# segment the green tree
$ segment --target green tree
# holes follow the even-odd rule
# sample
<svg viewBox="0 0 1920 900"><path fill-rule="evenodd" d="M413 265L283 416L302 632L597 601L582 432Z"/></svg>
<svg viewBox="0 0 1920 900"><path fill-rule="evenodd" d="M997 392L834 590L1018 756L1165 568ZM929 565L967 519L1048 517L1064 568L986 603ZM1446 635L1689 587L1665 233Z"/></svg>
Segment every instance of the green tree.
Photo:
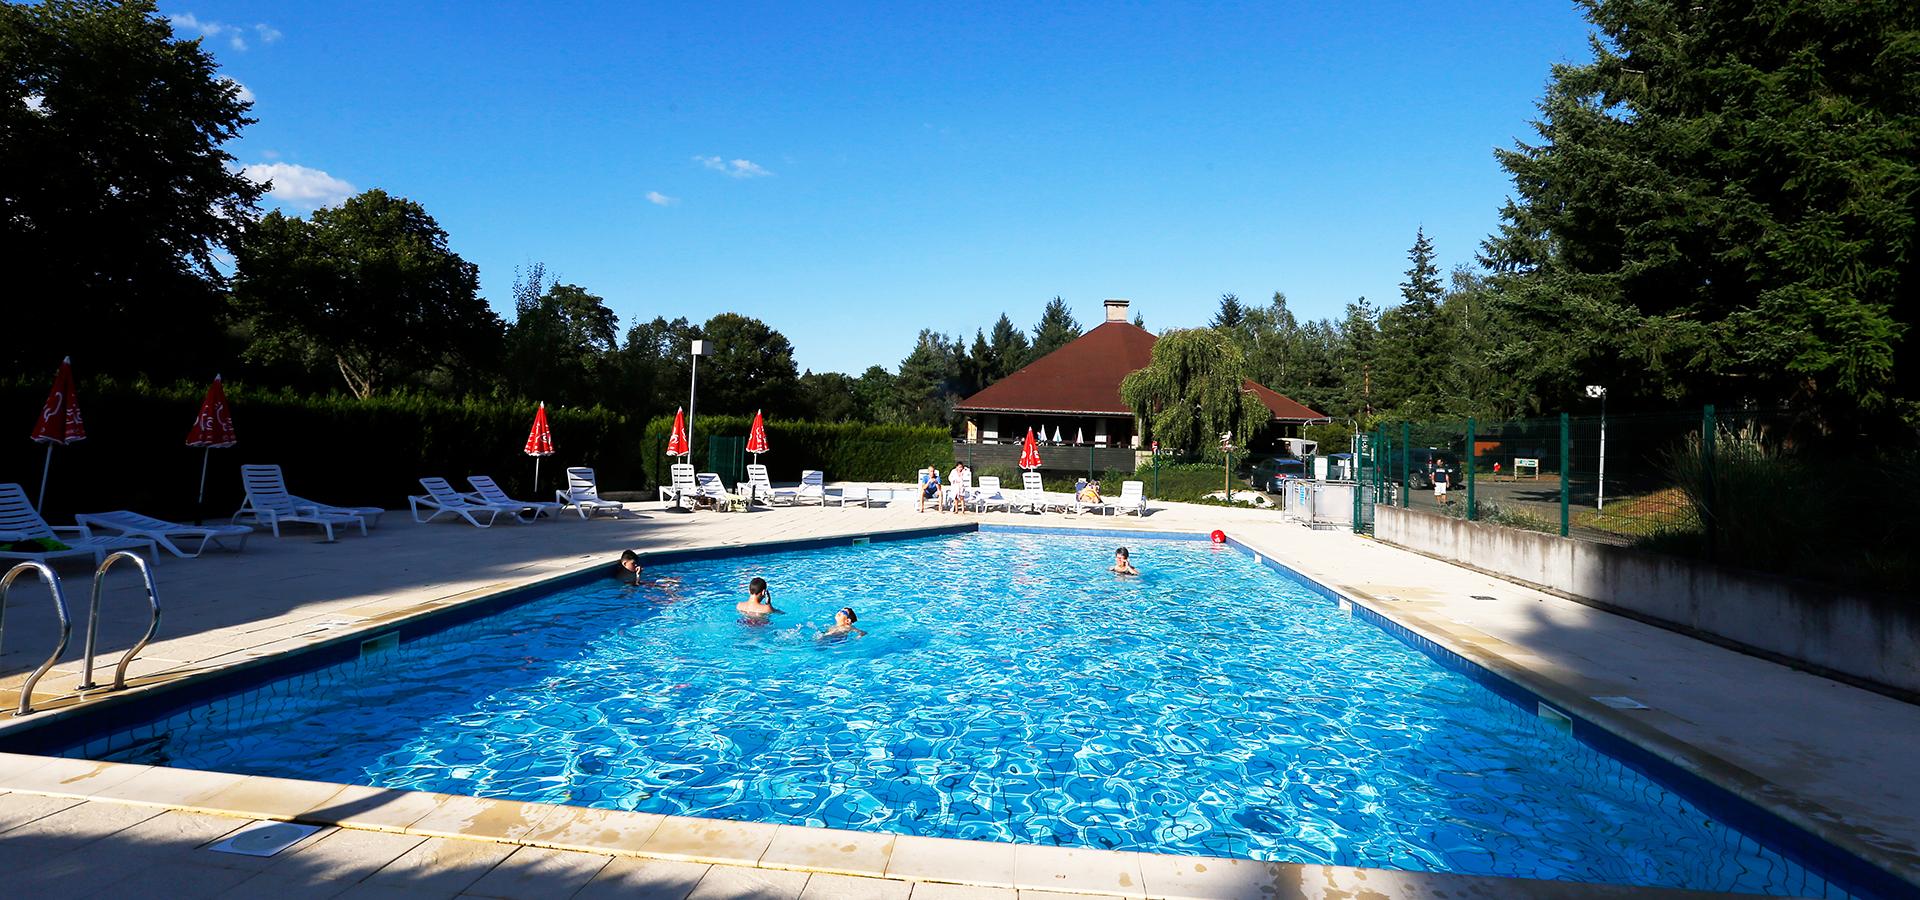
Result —
<svg viewBox="0 0 1920 900"><path fill-rule="evenodd" d="M0 3L0 256L8 273L7 332L60 340L58 349L24 339L0 341L0 359L9 371L43 375L63 353L73 353L89 371L208 376L206 353L182 351L220 338L226 316L216 258L236 243L264 188L245 178L224 146L253 121L237 84L219 75L216 61L194 40L177 40L151 1L49 0L40 3Z"/></svg>
<svg viewBox="0 0 1920 900"><path fill-rule="evenodd" d="M864 421L857 392L858 380L844 373L806 371L799 377L800 410L809 420L827 422L845 422Z"/></svg>
<svg viewBox="0 0 1920 900"><path fill-rule="evenodd" d="M1379 353L1378 312L1363 295L1347 305L1339 327L1340 345L1339 363L1340 403L1334 410L1322 409L1336 417L1347 417L1361 420L1370 419L1377 409L1374 385Z"/></svg>
<svg viewBox="0 0 1920 900"><path fill-rule="evenodd" d="M446 234L418 203L375 189L349 199L339 207L316 210L310 221L271 212L248 230L237 247L233 299L254 337L249 353L256 358L294 360L310 369L334 369L353 395L365 399L379 387L418 378L439 367L491 374L498 362L503 324L478 293L477 267L449 249Z"/></svg>
<svg viewBox="0 0 1920 900"><path fill-rule="evenodd" d="M1555 66L1535 124L1540 141L1496 152L1516 189L1483 253L1511 318L1538 330L1525 375L1549 407L1568 403L1581 384L1631 370L1662 400L1744 397L1763 404L1794 403L1832 420L1896 412L1920 422L1913 367L1898 365L1914 330L1920 173L1920 11L1913 3L1704 4L1687 0L1581 0L1598 33L1592 63Z"/></svg>
<svg viewBox="0 0 1920 900"><path fill-rule="evenodd" d="M668 412L686 406L690 379L690 343L701 336L701 329L682 317L671 320L656 316L652 321L638 322L629 329L617 357L617 383L621 386L615 395L624 399L623 408L629 403L639 407L631 411L644 415Z"/></svg>
<svg viewBox="0 0 1920 900"><path fill-rule="evenodd" d="M710 412L750 415L757 409L784 415L796 410L799 399L799 382L791 344L785 336L758 319L733 313L721 313L710 318L701 328L701 337L709 343L709 356L700 361L700 409Z"/></svg>
<svg viewBox="0 0 1920 900"><path fill-rule="evenodd" d="M582 406L612 402L619 343L618 319L601 298L575 285L547 283L544 266L539 263L517 278L514 286L516 319L506 332L505 374L517 393L559 404Z"/></svg>
<svg viewBox="0 0 1920 900"><path fill-rule="evenodd" d="M1083 330L1061 297L1057 296L1050 300L1043 311L1043 315L1035 327L1031 351L1028 361L1040 358L1083 335Z"/></svg>
<svg viewBox="0 0 1920 900"><path fill-rule="evenodd" d="M1016 327L1006 314L1002 313L992 328L989 339L992 363L990 383L1011 374L1028 364L1036 355L1025 333ZM1066 319L1068 326L1078 332L1070 314Z"/></svg>
<svg viewBox="0 0 1920 900"><path fill-rule="evenodd" d="M959 396L954 386L957 378L959 347L944 336L929 329L922 329L913 351L902 362L893 384L890 420L903 424L951 425L953 407Z"/></svg>
<svg viewBox="0 0 1920 900"><path fill-rule="evenodd" d="M1228 292L1221 295L1218 311L1211 323L1211 328L1229 330L1240 328L1245 320L1245 308L1235 293Z"/></svg>
<svg viewBox="0 0 1920 900"><path fill-rule="evenodd" d="M1164 447L1207 454L1217 453L1220 433L1231 432L1236 446L1245 446L1248 438L1269 421L1271 414L1244 386L1247 376L1245 357L1235 342L1219 329L1175 329L1159 335L1147 366L1126 376L1121 383L1121 396L1147 426L1146 438L1159 440Z"/></svg>
<svg viewBox="0 0 1920 900"><path fill-rule="evenodd" d="M1415 417L1431 416L1442 410L1442 380L1449 353L1442 329L1439 304L1444 294L1434 256L1434 247L1421 228L1408 255L1411 265L1400 287L1403 301L1380 317L1379 394L1404 415Z"/></svg>
<svg viewBox="0 0 1920 900"><path fill-rule="evenodd" d="M892 410L896 376L881 365L870 366L855 383L856 416L860 422L887 423L895 421Z"/></svg>

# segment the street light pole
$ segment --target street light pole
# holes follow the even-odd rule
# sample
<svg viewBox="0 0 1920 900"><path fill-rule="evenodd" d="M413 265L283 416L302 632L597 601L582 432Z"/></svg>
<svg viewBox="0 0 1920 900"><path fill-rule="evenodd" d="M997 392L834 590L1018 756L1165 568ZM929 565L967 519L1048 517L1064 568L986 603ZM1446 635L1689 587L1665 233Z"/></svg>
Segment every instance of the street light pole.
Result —
<svg viewBox="0 0 1920 900"><path fill-rule="evenodd" d="M1597 498L1597 510L1604 510L1604 487L1606 452L1606 408L1607 388L1599 385L1591 385L1586 388L1587 396L1597 398L1601 401Z"/></svg>
<svg viewBox="0 0 1920 900"><path fill-rule="evenodd" d="M688 442L688 462L692 463L695 408L695 400L697 393L697 370L698 358L708 354L709 350L706 340L692 340L690 347L690 389L687 420Z"/></svg>

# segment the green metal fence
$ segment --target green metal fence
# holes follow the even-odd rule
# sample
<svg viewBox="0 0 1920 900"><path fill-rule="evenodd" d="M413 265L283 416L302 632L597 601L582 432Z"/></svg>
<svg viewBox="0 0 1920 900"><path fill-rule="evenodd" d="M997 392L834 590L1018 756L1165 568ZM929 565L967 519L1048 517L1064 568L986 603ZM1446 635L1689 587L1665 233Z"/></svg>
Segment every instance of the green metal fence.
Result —
<svg viewBox="0 0 1920 900"><path fill-rule="evenodd" d="M1373 485L1381 503L1580 539L1693 556L1746 567L1856 586L1899 591L1920 590L1920 555L1910 551L1920 519L1920 451L1863 444L1831 434L1816 421L1781 411L1727 411L1711 406L1684 411L1606 415L1596 408L1552 416L1494 421L1472 419L1386 423L1355 439L1359 482ZM1439 470L1453 475L1445 492L1435 489ZM1356 530L1370 530L1371 523L1356 514Z"/></svg>

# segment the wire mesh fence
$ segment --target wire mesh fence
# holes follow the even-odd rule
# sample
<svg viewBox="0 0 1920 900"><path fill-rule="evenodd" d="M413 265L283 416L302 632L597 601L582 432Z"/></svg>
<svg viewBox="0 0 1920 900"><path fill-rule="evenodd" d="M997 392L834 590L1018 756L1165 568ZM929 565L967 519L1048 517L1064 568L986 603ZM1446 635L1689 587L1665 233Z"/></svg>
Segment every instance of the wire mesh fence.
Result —
<svg viewBox="0 0 1920 900"><path fill-rule="evenodd" d="M1358 481L1375 486L1380 503L1591 541L1633 546L1861 587L1909 591L1920 588L1920 563L1910 548L1920 517L1919 454L1907 449L1847 445L1797 415L1775 411L1721 412L1711 405L1698 410L1621 415L1585 414L1493 421L1463 420L1385 423L1355 442ZM1368 530L1371 523L1356 516L1356 530Z"/></svg>

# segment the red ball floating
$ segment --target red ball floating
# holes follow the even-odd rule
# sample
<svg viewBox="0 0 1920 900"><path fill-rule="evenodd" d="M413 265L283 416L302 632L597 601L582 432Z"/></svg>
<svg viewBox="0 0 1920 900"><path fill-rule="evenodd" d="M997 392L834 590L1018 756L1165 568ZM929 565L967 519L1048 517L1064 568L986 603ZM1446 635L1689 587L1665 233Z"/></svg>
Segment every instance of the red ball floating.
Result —
<svg viewBox="0 0 1920 900"><path fill-rule="evenodd" d="M1223 531L1216 529L1210 535L1212 542L1217 543L1224 543L1226 540L1226 536Z"/></svg>

